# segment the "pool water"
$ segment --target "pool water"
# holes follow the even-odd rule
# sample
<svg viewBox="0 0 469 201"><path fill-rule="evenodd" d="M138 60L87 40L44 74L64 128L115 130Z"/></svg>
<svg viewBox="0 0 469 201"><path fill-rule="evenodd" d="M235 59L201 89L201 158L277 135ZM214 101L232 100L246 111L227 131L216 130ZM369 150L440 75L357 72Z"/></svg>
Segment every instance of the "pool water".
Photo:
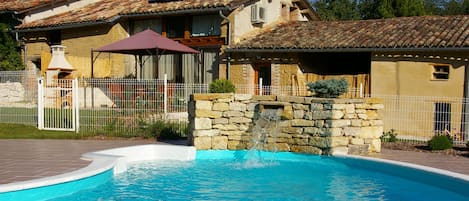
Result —
<svg viewBox="0 0 469 201"><path fill-rule="evenodd" d="M440 181L432 181L430 176L423 178L424 183L412 181L398 176L394 176L376 171L369 171L360 160L298 154L288 153L277 153L257 152L253 158L252 153L245 151L198 151L196 161L160 161L139 163L129 167L128 171L114 177L107 182L95 188L80 191L74 194L54 199L54 201L71 200L211 200L364 200L469 200L468 195L459 194L445 189L426 184L437 183ZM362 167L354 166L352 160ZM386 168L395 168L393 165Z"/></svg>

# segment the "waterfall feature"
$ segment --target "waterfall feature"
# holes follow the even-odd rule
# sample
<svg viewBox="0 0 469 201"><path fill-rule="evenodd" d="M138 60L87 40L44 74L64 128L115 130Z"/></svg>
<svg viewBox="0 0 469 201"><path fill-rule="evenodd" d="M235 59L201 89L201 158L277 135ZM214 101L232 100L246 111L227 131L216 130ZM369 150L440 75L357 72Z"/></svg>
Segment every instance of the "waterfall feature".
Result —
<svg viewBox="0 0 469 201"><path fill-rule="evenodd" d="M245 167L262 167L271 164L269 157L263 156L262 153L264 151L270 151L275 152L277 151L276 142L278 131L278 124L282 110L281 108L273 107L263 107L259 114L258 118L254 122L254 126L252 130L252 146L248 152ZM267 154L272 157L275 155Z"/></svg>

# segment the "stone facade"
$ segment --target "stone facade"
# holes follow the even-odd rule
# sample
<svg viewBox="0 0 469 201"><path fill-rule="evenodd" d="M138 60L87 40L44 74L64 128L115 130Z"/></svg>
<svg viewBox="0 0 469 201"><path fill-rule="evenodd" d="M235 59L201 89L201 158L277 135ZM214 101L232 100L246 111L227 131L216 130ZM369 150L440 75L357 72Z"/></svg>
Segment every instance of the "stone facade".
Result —
<svg viewBox="0 0 469 201"><path fill-rule="evenodd" d="M287 151L320 154L365 154L373 152L380 152L381 147L380 137L383 132L383 123L380 112L384 107L382 100L373 98L363 99L327 99L307 97L287 96L258 96L247 94L193 94L189 105L190 141L197 149L227 149L231 150L248 149L253 146L253 129L255 120L265 108L280 108L280 119L277 123L276 137L269 133L265 149L270 150Z"/></svg>

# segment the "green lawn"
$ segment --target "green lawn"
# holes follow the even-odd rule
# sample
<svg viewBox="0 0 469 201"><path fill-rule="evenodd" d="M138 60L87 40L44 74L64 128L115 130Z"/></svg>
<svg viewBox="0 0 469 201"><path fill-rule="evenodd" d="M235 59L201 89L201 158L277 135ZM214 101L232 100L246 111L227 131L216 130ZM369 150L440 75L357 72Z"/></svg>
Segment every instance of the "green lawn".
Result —
<svg viewBox="0 0 469 201"><path fill-rule="evenodd" d="M73 132L53 131L39 130L34 126L30 126L17 124L8 124L0 123L0 139L81 139L87 137L82 134L77 133Z"/></svg>

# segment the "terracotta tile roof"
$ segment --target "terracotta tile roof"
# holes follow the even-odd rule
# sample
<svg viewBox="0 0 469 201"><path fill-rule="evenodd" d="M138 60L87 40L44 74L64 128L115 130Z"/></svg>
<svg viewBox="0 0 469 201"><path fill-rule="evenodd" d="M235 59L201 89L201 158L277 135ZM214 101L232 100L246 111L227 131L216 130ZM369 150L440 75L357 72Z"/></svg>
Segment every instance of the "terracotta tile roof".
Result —
<svg viewBox="0 0 469 201"><path fill-rule="evenodd" d="M110 22L122 16L130 15L147 14L155 14L161 12L184 11L182 10L198 9L217 8L224 7L243 2L243 0L185 0L171 1L159 3L148 3L148 0L101 0L78 9L63 13L39 20L17 26L18 29L31 29L45 27L50 27L85 23Z"/></svg>
<svg viewBox="0 0 469 201"><path fill-rule="evenodd" d="M42 5L50 3L54 1L55 0L0 0L0 11L21 11L32 8Z"/></svg>
<svg viewBox="0 0 469 201"><path fill-rule="evenodd" d="M229 51L259 51L276 50L280 51L288 49L294 51L345 51L348 49L355 51L358 49L368 50L376 48L387 49L430 48L469 48L469 15L462 16L436 16L410 17L387 19L371 20L349 21L321 21L299 22L284 23L233 45L229 49Z"/></svg>

